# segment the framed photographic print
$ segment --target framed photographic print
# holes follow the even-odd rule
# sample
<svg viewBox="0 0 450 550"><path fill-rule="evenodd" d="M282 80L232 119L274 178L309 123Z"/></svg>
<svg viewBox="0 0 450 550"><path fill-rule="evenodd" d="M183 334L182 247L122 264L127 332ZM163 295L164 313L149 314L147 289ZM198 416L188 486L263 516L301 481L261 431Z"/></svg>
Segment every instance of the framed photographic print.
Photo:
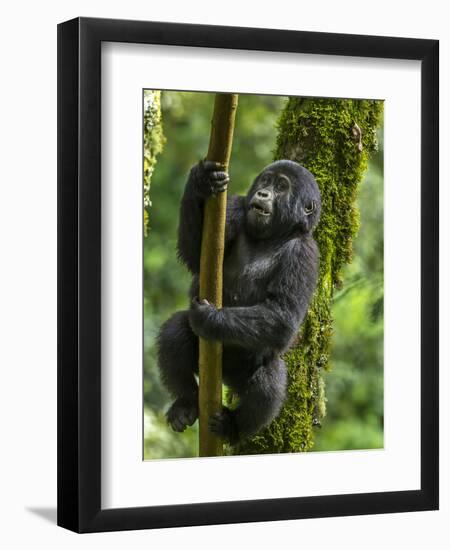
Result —
<svg viewBox="0 0 450 550"><path fill-rule="evenodd" d="M58 525L79 532L87 532L426 510L438 508L438 41L427 40L149 22L77 18L58 26Z"/></svg>

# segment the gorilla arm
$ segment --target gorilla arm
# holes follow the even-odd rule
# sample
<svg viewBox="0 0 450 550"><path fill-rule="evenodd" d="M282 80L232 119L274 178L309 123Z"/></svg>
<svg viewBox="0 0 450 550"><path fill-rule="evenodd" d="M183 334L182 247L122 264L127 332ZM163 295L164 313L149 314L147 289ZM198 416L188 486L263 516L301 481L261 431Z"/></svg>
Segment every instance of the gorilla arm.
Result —
<svg viewBox="0 0 450 550"><path fill-rule="evenodd" d="M308 242L298 240L287 247L281 258L277 275L270 283L264 300L255 305L244 307L225 307L219 310L204 300L194 298L189 314L189 320L194 333L207 340L216 340L254 350L272 350L279 353L287 349L306 313L317 280L317 250L313 240L309 238ZM308 250L305 254L305 245Z"/></svg>
<svg viewBox="0 0 450 550"><path fill-rule="evenodd" d="M205 199L212 195L225 191L229 180L228 173L219 171L216 163L209 161L201 161L192 168L182 197L178 230L178 257L194 275L199 274L203 218L203 208ZM226 245L234 238L242 226L244 215L244 197L233 196L228 198L227 203L226 240Z"/></svg>
<svg viewBox="0 0 450 550"><path fill-rule="evenodd" d="M292 334L293 328L288 322L279 306L275 301L269 300L257 305L245 307L226 307L218 310L212 305L203 300L194 299L189 314L190 325L195 334L207 340L216 340L254 350L273 349L281 352L288 343Z"/></svg>

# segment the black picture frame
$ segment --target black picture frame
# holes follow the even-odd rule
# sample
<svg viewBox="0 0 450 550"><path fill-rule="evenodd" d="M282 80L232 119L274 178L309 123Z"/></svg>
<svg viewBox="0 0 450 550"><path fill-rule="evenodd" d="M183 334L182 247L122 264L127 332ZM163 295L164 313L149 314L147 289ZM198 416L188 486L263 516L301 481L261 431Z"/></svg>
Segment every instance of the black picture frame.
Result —
<svg viewBox="0 0 450 550"><path fill-rule="evenodd" d="M439 42L435 40L367 36L154 22L78 18L58 25L58 520L58 525L77 532L90 532L320 517L400 512L438 509L438 214L439 210L438 177L439 164L438 90ZM421 490L177 505L127 508L101 510L101 148L101 45L102 41L334 55L416 60L421 60Z"/></svg>

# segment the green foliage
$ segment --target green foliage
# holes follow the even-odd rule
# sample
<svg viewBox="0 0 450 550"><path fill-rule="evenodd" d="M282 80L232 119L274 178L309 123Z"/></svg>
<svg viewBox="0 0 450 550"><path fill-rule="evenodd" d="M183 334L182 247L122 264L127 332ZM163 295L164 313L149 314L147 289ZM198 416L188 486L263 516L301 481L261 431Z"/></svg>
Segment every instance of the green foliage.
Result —
<svg viewBox="0 0 450 550"><path fill-rule="evenodd" d="M151 206L150 193L151 181L157 157L162 152L165 141L162 128L160 99L161 95L161 91L144 90L144 158L143 177L144 181L143 185L144 191L144 234L147 236L148 225L149 221L149 209Z"/></svg>
<svg viewBox="0 0 450 550"><path fill-rule="evenodd" d="M325 398L322 372L329 368L330 348L333 329L332 324L331 305L334 291L342 286L342 269L353 257L352 241L359 227L358 211L355 204L360 183L367 168L370 155L377 150L376 131L382 121L383 105L382 101L302 98L292 97L281 114L275 159L289 158L302 164L315 175L322 193L322 211L321 220L315 234L320 252L320 271L317 289L297 342L285 357L289 374L288 399L280 415L267 429L234 450L235 454L252 454L305 451L311 449L314 443L313 426L320 425L325 413Z"/></svg>

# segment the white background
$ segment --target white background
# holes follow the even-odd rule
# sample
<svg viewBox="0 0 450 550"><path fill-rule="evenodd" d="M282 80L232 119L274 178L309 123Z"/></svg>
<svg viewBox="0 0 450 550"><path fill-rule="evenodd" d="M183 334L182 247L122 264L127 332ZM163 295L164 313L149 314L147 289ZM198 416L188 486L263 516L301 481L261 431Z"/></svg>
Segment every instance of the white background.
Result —
<svg viewBox="0 0 450 550"><path fill-rule="evenodd" d="M450 411L448 400L450 346L448 336L450 328L450 305L448 285L441 288L441 358L442 362L441 387L442 416L441 429L441 511L435 512L281 522L77 536L54 526L56 499L56 23L78 15L254 26L335 32L437 38L441 40L441 127L444 131L450 124L450 41L445 2L396 2L381 0L370 4L359 1L323 1L301 4L298 0L256 5L232 0L215 5L210 1L185 2L172 0L161 2L69 0L63 3L27 2L8 4L8 13L3 12L1 42L2 61L1 112L1 183L3 192L0 209L2 263L0 293L2 324L0 407L1 429L0 499L1 543L10 549L44 545L48 548L96 548L101 544L112 548L142 548L144 544L156 548L227 548L231 546L269 548L282 545L369 549L400 545L413 549L425 548L436 542L443 549L449 541L448 524L450 517ZM448 133L441 130L441 243L442 281L450 281L449 162L450 139Z"/></svg>
<svg viewBox="0 0 450 550"><path fill-rule="evenodd" d="M102 47L102 221L105 230L102 237L102 316L104 320L102 336L102 507L107 508L168 504L402 490L420 488L420 105L420 62L414 61L363 59L328 56L247 52L108 43ZM338 97L372 97L385 99L384 154L385 306L384 378L384 450L288 454L264 456L142 461L142 233L141 229L142 189L142 88L231 90L235 91L314 96L326 94ZM405 202L406 195L408 207L402 208L400 228L398 207ZM404 392L404 380L408 380L408 393ZM406 243L404 227L409 228Z"/></svg>

